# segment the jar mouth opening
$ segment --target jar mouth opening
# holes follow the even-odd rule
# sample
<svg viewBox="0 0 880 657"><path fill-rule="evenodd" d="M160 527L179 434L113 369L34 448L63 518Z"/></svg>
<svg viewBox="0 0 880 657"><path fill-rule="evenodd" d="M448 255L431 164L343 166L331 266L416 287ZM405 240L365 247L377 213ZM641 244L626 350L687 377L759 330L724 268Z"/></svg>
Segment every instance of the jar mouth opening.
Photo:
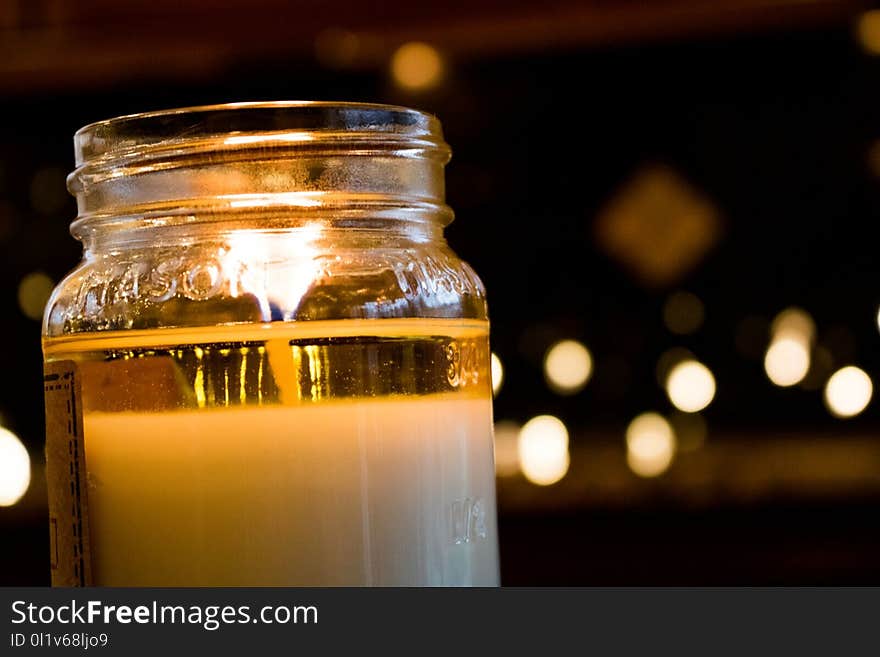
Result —
<svg viewBox="0 0 880 657"><path fill-rule="evenodd" d="M270 102L241 102L161 110L122 116L92 123L80 128L74 135L76 166L80 168L130 161L133 157L149 159L150 154L173 151L211 152L260 147L327 146L356 143L363 146L413 148L448 160L449 150L444 140L439 120L429 113L400 106L364 103L321 101L274 101Z"/></svg>

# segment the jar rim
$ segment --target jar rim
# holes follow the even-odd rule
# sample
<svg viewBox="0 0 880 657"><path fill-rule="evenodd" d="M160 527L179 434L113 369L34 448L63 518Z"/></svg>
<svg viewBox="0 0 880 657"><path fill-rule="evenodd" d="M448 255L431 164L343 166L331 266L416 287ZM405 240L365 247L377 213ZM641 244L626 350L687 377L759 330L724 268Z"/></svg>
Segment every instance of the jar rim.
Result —
<svg viewBox="0 0 880 657"><path fill-rule="evenodd" d="M452 154L443 137L440 121L430 113L393 105L322 101L276 101L209 105L131 114L83 126L75 135L76 167L67 179L69 191L77 197L78 215L71 228L78 235L87 223L89 227L137 217L180 222L195 216L212 217L274 212L280 214L352 211L365 216L393 212L431 216L445 224L451 221L451 212L444 202L443 168Z"/></svg>
<svg viewBox="0 0 880 657"><path fill-rule="evenodd" d="M76 131L74 136L76 167L137 155L144 156L145 150L178 148L186 144L198 144L200 148L211 149L220 146L270 146L275 143L289 145L294 142L349 141L389 143L437 152L440 157L448 158L448 147L444 141L440 121L428 112L390 104L328 101L299 101L291 100L224 103L158 110L124 115L87 124Z"/></svg>

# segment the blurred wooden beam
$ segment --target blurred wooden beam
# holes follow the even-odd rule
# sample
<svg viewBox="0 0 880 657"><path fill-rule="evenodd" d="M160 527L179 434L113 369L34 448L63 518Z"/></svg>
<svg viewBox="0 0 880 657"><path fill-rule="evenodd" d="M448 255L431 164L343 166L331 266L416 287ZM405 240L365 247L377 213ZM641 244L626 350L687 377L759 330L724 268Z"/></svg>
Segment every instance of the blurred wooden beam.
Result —
<svg viewBox="0 0 880 657"><path fill-rule="evenodd" d="M590 47L611 44L636 43L847 23L867 4L861 0L717 0L713 2L674 0L611 0L530 2L523 0L449 1L442 3L415 3L398 0L383 3L262 0L126 0L0 0L0 92L54 91L60 89L105 87L142 78L193 80L233 65L273 61L370 69L384 66L391 52L406 40L429 40L454 58L464 59ZM345 56L336 60L321 57L321 47L333 47L333 35L344 35Z"/></svg>
<svg viewBox="0 0 880 657"><path fill-rule="evenodd" d="M504 514L569 512L583 510L622 511L647 508L704 509L817 503L845 505L880 499L880 439L873 435L761 434L746 437L733 435L713 435L699 450L678 454L669 470L655 478L639 478L628 469L623 441L604 434L576 435L571 445L571 465L565 478L549 487L530 484L521 474L497 478L499 511ZM0 510L0 526L46 515L45 463L33 454L31 485L22 500L14 506Z"/></svg>
<svg viewBox="0 0 880 657"><path fill-rule="evenodd" d="M544 487L531 484L521 475L498 478L498 504L506 513L564 511L579 509L620 509L659 506L682 508L711 508L723 506L748 506L792 502L848 503L866 500L880 500L880 440L875 436L797 435L763 435L740 437L728 435L714 436L698 450L677 455L670 469L657 478L636 477L627 467L623 439L616 442L607 436L583 436L571 445L571 465L565 477L556 484Z"/></svg>

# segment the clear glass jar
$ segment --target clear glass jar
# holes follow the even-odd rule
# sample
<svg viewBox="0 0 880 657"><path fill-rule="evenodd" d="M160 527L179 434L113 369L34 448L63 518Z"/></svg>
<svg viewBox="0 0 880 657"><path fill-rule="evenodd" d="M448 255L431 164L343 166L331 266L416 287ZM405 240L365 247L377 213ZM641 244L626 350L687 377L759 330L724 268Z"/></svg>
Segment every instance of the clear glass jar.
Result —
<svg viewBox="0 0 880 657"><path fill-rule="evenodd" d="M46 310L43 330L46 367L47 447L54 584L148 585L497 585L498 575L487 310L483 286L474 272L451 251L442 234L453 215L444 202L444 166L450 156L437 119L419 111L380 105L295 102L223 105L128 116L84 126L75 136L77 168L68 179L80 212L70 231L84 245L84 260L56 288Z"/></svg>

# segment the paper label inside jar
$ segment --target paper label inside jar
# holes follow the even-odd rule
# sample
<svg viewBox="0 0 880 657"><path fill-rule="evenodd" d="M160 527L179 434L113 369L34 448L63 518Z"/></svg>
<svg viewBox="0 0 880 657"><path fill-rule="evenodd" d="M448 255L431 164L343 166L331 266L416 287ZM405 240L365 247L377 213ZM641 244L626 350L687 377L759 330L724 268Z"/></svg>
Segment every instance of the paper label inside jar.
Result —
<svg viewBox="0 0 880 657"><path fill-rule="evenodd" d="M91 568L89 542L87 476L83 436L81 384L76 364L71 360L48 363L44 365L44 383L46 426L46 466L49 504L51 574L53 586L91 586Z"/></svg>

